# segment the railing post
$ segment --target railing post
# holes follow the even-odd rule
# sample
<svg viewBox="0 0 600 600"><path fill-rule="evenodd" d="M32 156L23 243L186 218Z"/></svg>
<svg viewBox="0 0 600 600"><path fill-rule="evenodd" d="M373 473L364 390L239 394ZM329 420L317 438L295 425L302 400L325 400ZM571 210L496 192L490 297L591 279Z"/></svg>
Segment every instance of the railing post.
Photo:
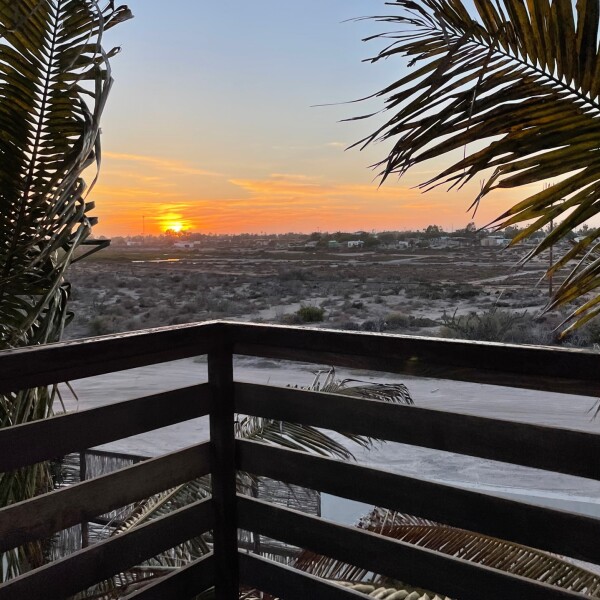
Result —
<svg viewBox="0 0 600 600"><path fill-rule="evenodd" d="M225 341L208 354L208 376L212 394L212 404L210 417L212 492L215 516L214 540L216 600L238 600L239 594L237 517L234 421L234 394L232 357L231 346Z"/></svg>

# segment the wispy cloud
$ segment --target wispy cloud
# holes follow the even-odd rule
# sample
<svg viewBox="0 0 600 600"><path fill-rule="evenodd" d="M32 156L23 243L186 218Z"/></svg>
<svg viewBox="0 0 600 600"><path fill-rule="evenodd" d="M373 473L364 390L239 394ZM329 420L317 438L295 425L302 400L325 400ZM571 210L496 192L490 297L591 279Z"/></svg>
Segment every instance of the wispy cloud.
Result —
<svg viewBox="0 0 600 600"><path fill-rule="evenodd" d="M143 214L146 219L146 231L158 232L165 229L167 222L179 222L193 230L211 232L271 231L275 232L294 231L377 229L419 229L433 223L449 228L464 226L472 217L467 211L474 190L450 193L440 188L426 194L407 186L390 183L383 186L336 182L300 173L274 173L263 178L243 178L210 180L214 185L180 185L166 190L151 183L110 181L96 189L97 213L101 220L98 232L111 235L126 234L139 229ZM480 207L476 223L483 225L505 210L515 199L512 191L501 190Z"/></svg>
<svg viewBox="0 0 600 600"><path fill-rule="evenodd" d="M103 152L103 156L112 160L148 166L158 170L171 172L177 174L217 177L222 176L222 174L208 170L195 167L183 161L169 159L153 156L132 154L111 152Z"/></svg>

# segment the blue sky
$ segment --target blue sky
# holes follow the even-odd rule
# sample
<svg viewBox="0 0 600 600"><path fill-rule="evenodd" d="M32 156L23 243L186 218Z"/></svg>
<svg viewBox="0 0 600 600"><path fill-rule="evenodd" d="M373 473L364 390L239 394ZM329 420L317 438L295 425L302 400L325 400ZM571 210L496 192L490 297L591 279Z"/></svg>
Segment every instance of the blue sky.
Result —
<svg viewBox="0 0 600 600"><path fill-rule="evenodd" d="M372 131L378 120L344 123L338 121L382 107L381 101L320 107L314 105L346 102L371 94L401 76L405 69L402 59L373 64L361 62L382 47L382 42L362 43L360 39L383 30L386 26L369 21L343 22L353 18L391 12L383 0L304 0L297 2L221 0L129 0L135 19L108 32L107 45L122 45L122 53L112 60L115 83L103 122L104 167L96 196L101 234L137 233L143 214L151 231L158 231L176 223L200 231L263 231L412 228L438 223L448 228L464 226L470 217L465 212L475 191L448 196L441 193L423 196L410 188L425 177L418 172L378 190L368 166L385 155L385 148L380 146L361 152L343 149Z"/></svg>

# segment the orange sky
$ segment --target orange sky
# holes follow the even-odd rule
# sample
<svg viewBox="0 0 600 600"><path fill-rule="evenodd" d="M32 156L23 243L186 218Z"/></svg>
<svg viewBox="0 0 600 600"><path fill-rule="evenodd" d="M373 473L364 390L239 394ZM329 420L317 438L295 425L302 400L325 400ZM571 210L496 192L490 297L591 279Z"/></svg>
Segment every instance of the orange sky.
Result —
<svg viewBox="0 0 600 600"><path fill-rule="evenodd" d="M425 194L399 182L390 182L380 187L372 179L372 174L365 169L363 183L345 183L322 176L284 173L272 173L262 177L233 177L215 172L197 165L154 156L134 155L105 152L101 181L93 191L100 223L96 230L97 235L125 235L142 233L157 234L177 225L193 231L217 233L310 231L420 229L432 223L439 224L448 229L464 227L472 216L466 210L477 189L474 185L460 192L447 193L442 189ZM481 227L498 215L507 205L514 191L490 197L479 210L474 221Z"/></svg>
<svg viewBox="0 0 600 600"><path fill-rule="evenodd" d="M424 195L412 187L431 176L443 163L419 167L399 182L390 180L380 189L369 166L386 156L386 147L378 144L362 152L344 149L373 131L384 117L349 123L340 120L383 108L381 101L318 107L313 105L348 101L381 89L405 71L401 59L373 65L360 62L380 48L361 44L360 39L382 28L370 22L340 23L346 19L376 12L385 6L383 0L307 0L283 5L273 0L250 3L234 0L227 3L199 3L195 0L178 0L178 11L166 11L159 0L127 0L137 18L107 33L108 42L124 46L112 62L115 81L103 120L103 160L99 183L89 198L96 202L97 236L135 235L144 232L156 234L174 226L209 233L416 229L435 223L449 230L464 227L473 217L466 211L479 189L479 181L459 192L446 193L442 188ZM513 191L486 199L475 220L479 227L489 223L515 200Z"/></svg>

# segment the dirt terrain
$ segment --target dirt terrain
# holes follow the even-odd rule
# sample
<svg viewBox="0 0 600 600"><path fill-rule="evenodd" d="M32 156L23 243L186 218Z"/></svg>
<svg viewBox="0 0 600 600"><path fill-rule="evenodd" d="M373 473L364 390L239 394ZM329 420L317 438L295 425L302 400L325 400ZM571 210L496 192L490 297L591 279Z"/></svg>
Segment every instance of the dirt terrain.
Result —
<svg viewBox="0 0 600 600"><path fill-rule="evenodd" d="M479 247L381 251L356 251L210 250L172 250L145 248L109 248L73 266L70 277L73 287L72 309L76 317L67 330L67 337L75 338L220 318L280 323L321 325L334 328L479 338L528 343L554 343L554 328L561 319L561 314L535 320L548 298L548 282L540 281L547 263L544 257L517 268L522 251ZM574 341L577 345L593 345L596 332L580 334ZM299 315L301 307L315 307L317 312Z"/></svg>

